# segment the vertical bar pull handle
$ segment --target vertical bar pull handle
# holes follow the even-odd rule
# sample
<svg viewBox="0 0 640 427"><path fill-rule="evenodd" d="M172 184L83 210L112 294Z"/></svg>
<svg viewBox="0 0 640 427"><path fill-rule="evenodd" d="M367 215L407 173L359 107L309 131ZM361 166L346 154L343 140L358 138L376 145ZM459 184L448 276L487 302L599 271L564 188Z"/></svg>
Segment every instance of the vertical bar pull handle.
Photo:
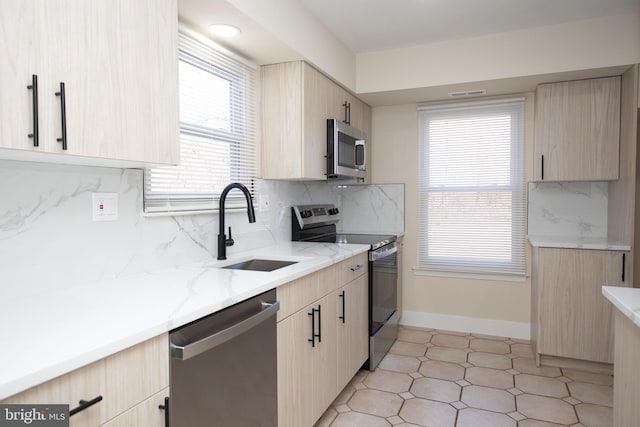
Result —
<svg viewBox="0 0 640 427"><path fill-rule="evenodd" d="M621 281L624 282L625 282L626 258L626 253L623 253L622 256L622 270Z"/></svg>
<svg viewBox="0 0 640 427"><path fill-rule="evenodd" d="M39 144L39 135L38 102L38 88L37 75L33 74L31 84L26 87L32 91L32 101L33 123L33 133L28 134L28 138L33 138L33 146L38 148Z"/></svg>
<svg viewBox="0 0 640 427"><path fill-rule="evenodd" d="M161 410L164 410L165 427L170 427L170 409L169 404L170 400L169 396L164 398L164 404L157 407Z"/></svg>
<svg viewBox="0 0 640 427"><path fill-rule="evenodd" d="M348 119L347 124L350 125L351 112L350 107L351 109L351 105L349 102L347 107L348 115Z"/></svg>
<svg viewBox="0 0 640 427"><path fill-rule="evenodd" d="M55 92L55 95L60 97L61 111L61 128L62 136L59 138L57 138L57 141L62 143L62 149L67 150L66 113L65 85L65 82L60 82L60 88L59 92Z"/></svg>
<svg viewBox="0 0 640 427"><path fill-rule="evenodd" d="M315 336L318 338L318 342L321 342L321 305L318 305L317 311L318 315L318 334Z"/></svg>
<svg viewBox="0 0 640 427"><path fill-rule="evenodd" d="M541 155L541 180L544 180L544 155Z"/></svg>
<svg viewBox="0 0 640 427"><path fill-rule="evenodd" d="M337 318L341 319L343 324L345 323L345 291L342 291L338 296L340 299L341 297L342 309L342 315Z"/></svg>
<svg viewBox="0 0 640 427"><path fill-rule="evenodd" d="M307 314L312 317L311 318L311 329L312 331L311 338L307 341L312 343L312 347L315 347L315 336L316 338L315 329L315 310L316 309L312 308L312 311Z"/></svg>
<svg viewBox="0 0 640 427"><path fill-rule="evenodd" d="M345 117L343 121L346 125L347 124L349 123L348 110L348 105L347 101L343 101L345 102L341 105L344 107L344 113Z"/></svg>

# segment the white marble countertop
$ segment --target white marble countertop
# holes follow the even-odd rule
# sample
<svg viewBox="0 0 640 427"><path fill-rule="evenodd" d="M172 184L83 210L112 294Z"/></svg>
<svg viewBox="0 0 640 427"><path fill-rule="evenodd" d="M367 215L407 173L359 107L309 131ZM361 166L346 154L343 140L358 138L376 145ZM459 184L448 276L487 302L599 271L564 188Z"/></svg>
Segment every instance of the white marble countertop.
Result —
<svg viewBox="0 0 640 427"><path fill-rule="evenodd" d="M621 312L639 327L640 327L640 288L633 288L610 286L603 286L602 291L603 295Z"/></svg>
<svg viewBox="0 0 640 427"><path fill-rule="evenodd" d="M577 236L576 237L568 236L552 236L528 235L527 237L531 245L535 247L567 248L572 249L587 249L602 250L625 251L631 251L630 245L619 242L611 241L606 238L598 238L590 237L586 238Z"/></svg>
<svg viewBox="0 0 640 427"><path fill-rule="evenodd" d="M0 319L4 349L0 353L0 400L110 355L192 321L330 265L368 250L367 245L284 242L275 245L235 255L224 261L208 261L128 276L116 279L48 292L16 300L0 300ZM239 271L219 267L254 257L299 261L293 265L271 272Z"/></svg>

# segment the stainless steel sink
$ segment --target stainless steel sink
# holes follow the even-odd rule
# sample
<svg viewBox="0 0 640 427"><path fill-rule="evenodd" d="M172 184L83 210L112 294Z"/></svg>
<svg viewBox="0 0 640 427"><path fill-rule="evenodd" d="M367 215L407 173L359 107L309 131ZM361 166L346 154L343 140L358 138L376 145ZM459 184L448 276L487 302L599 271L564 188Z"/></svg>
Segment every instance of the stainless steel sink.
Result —
<svg viewBox="0 0 640 427"><path fill-rule="evenodd" d="M244 261L222 267L226 269L245 270L258 271L269 272L294 264L298 261L267 260L263 259L252 259L250 260Z"/></svg>

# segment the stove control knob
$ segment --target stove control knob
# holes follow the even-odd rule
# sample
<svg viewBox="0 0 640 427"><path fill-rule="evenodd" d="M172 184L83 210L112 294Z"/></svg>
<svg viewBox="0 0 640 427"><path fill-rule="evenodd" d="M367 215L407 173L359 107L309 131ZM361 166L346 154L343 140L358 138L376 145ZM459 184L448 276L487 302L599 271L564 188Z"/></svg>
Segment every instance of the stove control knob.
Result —
<svg viewBox="0 0 640 427"><path fill-rule="evenodd" d="M308 218L312 216L313 215L311 210L304 210L303 212L302 210L300 214L302 218Z"/></svg>
<svg viewBox="0 0 640 427"><path fill-rule="evenodd" d="M328 210L329 215L335 215L339 213L339 212L338 208L332 208Z"/></svg>

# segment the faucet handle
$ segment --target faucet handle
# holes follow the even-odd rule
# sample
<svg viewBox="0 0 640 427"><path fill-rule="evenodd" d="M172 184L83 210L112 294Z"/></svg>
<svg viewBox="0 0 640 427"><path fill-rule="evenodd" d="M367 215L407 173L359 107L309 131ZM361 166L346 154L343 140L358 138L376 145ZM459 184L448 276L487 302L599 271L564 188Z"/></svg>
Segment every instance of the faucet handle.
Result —
<svg viewBox="0 0 640 427"><path fill-rule="evenodd" d="M234 241L232 237L231 227L229 225L228 229L229 235L227 239L225 241L225 245L228 246L233 246L235 242Z"/></svg>

